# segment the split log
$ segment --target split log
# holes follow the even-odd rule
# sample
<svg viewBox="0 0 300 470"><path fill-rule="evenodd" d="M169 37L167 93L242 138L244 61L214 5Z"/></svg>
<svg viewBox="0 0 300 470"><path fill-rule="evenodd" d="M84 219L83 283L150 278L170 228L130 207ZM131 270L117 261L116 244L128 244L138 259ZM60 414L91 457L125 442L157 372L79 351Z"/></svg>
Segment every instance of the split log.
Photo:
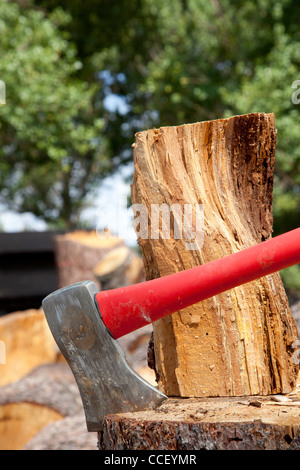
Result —
<svg viewBox="0 0 300 470"><path fill-rule="evenodd" d="M0 346L2 345L2 353L0 357L0 386L17 381L41 364L49 363L53 363L61 360L61 355L53 338L49 328L43 310L29 309L31 310L16 312L0 317Z"/></svg>
<svg viewBox="0 0 300 470"><path fill-rule="evenodd" d="M126 246L121 246L112 250L98 263L94 269L94 274L100 283L102 290L115 289L113 288L123 287L140 282L144 280L143 263L142 259L139 256Z"/></svg>
<svg viewBox="0 0 300 470"><path fill-rule="evenodd" d="M40 366L25 377L16 382L6 385L0 389L0 450L21 450L27 442L45 426L51 423L62 419L67 416L72 416L83 412L82 404L78 388L74 378L67 364L61 363Z"/></svg>
<svg viewBox="0 0 300 470"><path fill-rule="evenodd" d="M239 450L300 450L300 391L299 387L289 395L260 396L212 398L168 398L161 407L154 411L115 414L107 416L104 421L103 433L98 433L99 450Z"/></svg>
<svg viewBox="0 0 300 470"><path fill-rule="evenodd" d="M116 237L105 231L99 234L95 231L76 231L65 234L56 236L54 240L55 254L56 263L58 274L58 287L61 288L80 281L89 280L93 281L100 287L97 277L93 273L95 267L106 254L111 250L124 245L124 241Z"/></svg>
<svg viewBox="0 0 300 470"><path fill-rule="evenodd" d="M173 207L176 203L182 210L178 212L174 211L171 220L170 238L166 236L161 225L154 238L150 232L138 238L142 250L146 277L148 280L197 266L251 246L269 238L272 233L272 200L274 160L276 137L275 118L273 114L256 113L247 115L174 127L166 127L137 133L134 149L135 170L132 187L132 202L147 208L149 232L153 221L152 207ZM297 328L290 311L286 294L280 276L276 273L223 293L154 323L153 327L155 368L159 387L167 396L196 397L263 395L289 392L294 388L299 366L293 361L294 345L297 338ZM182 224L185 205L194 209L199 203L204 205L203 241L196 233L191 250L191 236L195 230L195 216L189 230L178 237L178 229ZM136 225L139 233L142 219Z"/></svg>

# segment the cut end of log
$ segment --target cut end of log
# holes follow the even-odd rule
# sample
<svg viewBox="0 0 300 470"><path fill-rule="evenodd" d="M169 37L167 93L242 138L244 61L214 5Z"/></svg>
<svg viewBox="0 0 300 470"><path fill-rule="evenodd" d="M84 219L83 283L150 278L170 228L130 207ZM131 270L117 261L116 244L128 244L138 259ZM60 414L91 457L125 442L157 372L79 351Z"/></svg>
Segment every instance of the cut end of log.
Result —
<svg viewBox="0 0 300 470"><path fill-rule="evenodd" d="M25 444L45 426L51 423L62 419L63 417L60 413L48 407L39 405L32 403L11 403L0 406L0 434L1 438L0 443L0 450L22 450Z"/></svg>
<svg viewBox="0 0 300 470"><path fill-rule="evenodd" d="M127 260L129 257L129 248L125 247L120 247L107 254L102 260L102 261L95 266L94 272L100 279L106 276L117 269L127 264Z"/></svg>
<svg viewBox="0 0 300 470"><path fill-rule="evenodd" d="M84 231L80 230L78 231L71 232L64 235L59 235L55 238L59 239L68 240L87 246L97 248L102 248L106 246L115 246L119 242L118 238L113 236L110 232L106 231L100 232L98 233L94 231Z"/></svg>
<svg viewBox="0 0 300 470"><path fill-rule="evenodd" d="M101 287L97 278L93 272L95 267L111 250L124 245L124 241L114 236L108 231L99 232L93 231L77 231L55 236L55 254L58 276L58 287L61 288L72 284L78 282L89 280L93 281L99 288Z"/></svg>
<svg viewBox="0 0 300 470"><path fill-rule="evenodd" d="M101 289L104 290L122 287L141 282L144 278L143 262L141 258L126 246L120 246L108 252L96 266L94 269L94 274L101 284Z"/></svg>

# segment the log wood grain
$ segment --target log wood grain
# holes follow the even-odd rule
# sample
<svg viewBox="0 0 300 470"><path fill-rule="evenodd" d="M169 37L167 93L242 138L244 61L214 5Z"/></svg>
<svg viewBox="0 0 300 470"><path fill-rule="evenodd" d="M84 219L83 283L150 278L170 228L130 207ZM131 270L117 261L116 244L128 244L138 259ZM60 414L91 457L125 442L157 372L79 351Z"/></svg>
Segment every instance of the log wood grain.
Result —
<svg viewBox="0 0 300 470"><path fill-rule="evenodd" d="M137 133L134 148L134 159L135 169L131 191L133 204L142 204L147 208L149 227L151 226L151 209L153 204L166 204L170 207L174 204L195 206L202 203L204 210L204 244L196 238L193 250L187 248L188 238L175 239L174 228L183 221L176 220L176 213L171 219L171 237L164 238L161 226L158 239L147 237L139 237L139 242L143 255L145 274L148 280L190 268L222 257L251 246L269 238L272 234L272 199L276 136L275 118L273 114L255 113L226 119L149 130ZM167 396L194 397L261 395L290 392L294 388L299 366L293 362L294 346L297 337L297 328L290 311L287 298L280 274L276 273L223 293L154 323L153 327L154 343L154 364L159 387Z"/></svg>

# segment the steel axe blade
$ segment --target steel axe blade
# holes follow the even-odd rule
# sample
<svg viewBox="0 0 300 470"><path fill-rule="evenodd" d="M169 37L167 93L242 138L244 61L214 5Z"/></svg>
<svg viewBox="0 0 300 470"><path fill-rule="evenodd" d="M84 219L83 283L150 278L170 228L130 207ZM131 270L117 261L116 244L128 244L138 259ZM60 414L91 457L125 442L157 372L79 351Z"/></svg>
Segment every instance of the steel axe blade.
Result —
<svg viewBox="0 0 300 470"><path fill-rule="evenodd" d="M98 291L96 285L90 281L84 281L56 291L48 296L43 301L43 308L51 331L58 346L68 363L75 377L81 396L85 413L88 431L101 431L103 418L110 413L136 411L155 408L161 404L167 397L157 389L152 386L129 367L118 341L113 339L102 320L95 302L95 296Z"/></svg>

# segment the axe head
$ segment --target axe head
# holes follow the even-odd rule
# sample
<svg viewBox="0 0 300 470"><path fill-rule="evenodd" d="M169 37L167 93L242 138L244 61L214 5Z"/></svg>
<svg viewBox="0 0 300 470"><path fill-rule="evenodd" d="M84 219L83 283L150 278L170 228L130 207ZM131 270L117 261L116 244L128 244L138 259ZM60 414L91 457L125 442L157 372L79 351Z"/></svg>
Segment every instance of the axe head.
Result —
<svg viewBox="0 0 300 470"><path fill-rule="evenodd" d="M122 412L136 411L157 408L167 397L157 389L151 385L130 368L126 361L125 356L118 342L114 340L102 319L95 300L95 296L98 291L96 285L90 281L84 281L56 291L43 300L43 307L49 327L60 350L71 368L79 389L85 413L88 431L101 431L103 420L106 415Z"/></svg>

